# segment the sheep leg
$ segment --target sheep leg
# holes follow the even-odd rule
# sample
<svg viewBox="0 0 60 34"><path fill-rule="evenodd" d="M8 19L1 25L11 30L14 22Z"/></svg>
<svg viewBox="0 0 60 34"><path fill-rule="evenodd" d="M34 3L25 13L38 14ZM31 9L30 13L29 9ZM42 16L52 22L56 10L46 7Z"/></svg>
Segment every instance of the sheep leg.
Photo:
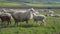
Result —
<svg viewBox="0 0 60 34"><path fill-rule="evenodd" d="M3 27L4 26L3 23L5 21L1 21L1 26Z"/></svg>
<svg viewBox="0 0 60 34"><path fill-rule="evenodd" d="M37 24L37 21L34 20L34 23Z"/></svg>
<svg viewBox="0 0 60 34"><path fill-rule="evenodd" d="M9 24L11 24L11 21L9 19Z"/></svg>
<svg viewBox="0 0 60 34"><path fill-rule="evenodd" d="M45 20L42 20L42 23L45 23Z"/></svg>
<svg viewBox="0 0 60 34"><path fill-rule="evenodd" d="M7 21L8 24L6 25L9 25L9 21Z"/></svg>
<svg viewBox="0 0 60 34"><path fill-rule="evenodd" d="M46 25L45 20L42 20L42 22L45 26Z"/></svg>
<svg viewBox="0 0 60 34"><path fill-rule="evenodd" d="M17 25L18 27L18 20L17 22L16 20L14 25Z"/></svg>
<svg viewBox="0 0 60 34"><path fill-rule="evenodd" d="M3 21L1 21L2 26L3 25Z"/></svg>
<svg viewBox="0 0 60 34"><path fill-rule="evenodd" d="M34 20L34 23L37 24L37 21Z"/></svg>
<svg viewBox="0 0 60 34"><path fill-rule="evenodd" d="M15 24L17 24L17 21L15 19Z"/></svg>
<svg viewBox="0 0 60 34"><path fill-rule="evenodd" d="M40 23L37 21L36 23L40 26Z"/></svg>
<svg viewBox="0 0 60 34"><path fill-rule="evenodd" d="M11 25L11 20L9 21L10 23Z"/></svg>
<svg viewBox="0 0 60 34"><path fill-rule="evenodd" d="M27 19L26 24L28 27L28 21Z"/></svg>
<svg viewBox="0 0 60 34"><path fill-rule="evenodd" d="M36 25L38 22L39 21L35 21Z"/></svg>
<svg viewBox="0 0 60 34"><path fill-rule="evenodd" d="M40 25L38 21L35 21L36 24Z"/></svg>
<svg viewBox="0 0 60 34"><path fill-rule="evenodd" d="M11 24L11 19L8 20L9 24Z"/></svg>
<svg viewBox="0 0 60 34"><path fill-rule="evenodd" d="M1 26L4 27L4 20L1 21Z"/></svg>

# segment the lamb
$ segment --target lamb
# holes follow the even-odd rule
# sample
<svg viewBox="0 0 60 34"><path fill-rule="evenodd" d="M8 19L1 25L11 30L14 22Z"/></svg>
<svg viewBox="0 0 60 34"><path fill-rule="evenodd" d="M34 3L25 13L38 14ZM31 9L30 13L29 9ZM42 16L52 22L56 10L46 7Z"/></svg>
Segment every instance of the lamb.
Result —
<svg viewBox="0 0 60 34"><path fill-rule="evenodd" d="M41 25L43 23L45 23L46 17L43 15L39 15L35 13L33 13L33 18L34 22L38 23L36 22L41 21L42 21ZM40 25L40 24L39 24L39 25Z"/></svg>
<svg viewBox="0 0 60 34"><path fill-rule="evenodd" d="M4 21L7 21L9 25L10 23L11 25L11 16L12 18L11 14L7 13L4 13L0 12L0 16L1 22L2 25Z"/></svg>

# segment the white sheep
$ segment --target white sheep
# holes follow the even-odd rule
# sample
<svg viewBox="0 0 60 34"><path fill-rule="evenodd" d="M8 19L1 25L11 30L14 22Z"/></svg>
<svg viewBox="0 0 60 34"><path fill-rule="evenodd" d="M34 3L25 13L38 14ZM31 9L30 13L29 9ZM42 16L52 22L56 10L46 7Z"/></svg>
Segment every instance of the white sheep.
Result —
<svg viewBox="0 0 60 34"><path fill-rule="evenodd" d="M49 10L45 10L46 14L44 15L49 16L53 16L54 12L55 11Z"/></svg>
<svg viewBox="0 0 60 34"><path fill-rule="evenodd" d="M33 14L34 9L31 8L31 9L26 10L25 12L23 11L24 12L20 11L16 11L14 12L12 17L14 18L15 24L18 24L18 22L22 22L26 21L26 24L28 24L28 21L31 17L32 12ZM32 18L33 18L33 17L32 16Z"/></svg>
<svg viewBox="0 0 60 34"><path fill-rule="evenodd" d="M35 13L33 13L33 18L36 23L39 21L42 21L42 23L45 23L46 17L43 15L39 15ZM40 24L39 23L39 25L40 25Z"/></svg>
<svg viewBox="0 0 60 34"><path fill-rule="evenodd" d="M55 14L51 17L60 17L60 14Z"/></svg>

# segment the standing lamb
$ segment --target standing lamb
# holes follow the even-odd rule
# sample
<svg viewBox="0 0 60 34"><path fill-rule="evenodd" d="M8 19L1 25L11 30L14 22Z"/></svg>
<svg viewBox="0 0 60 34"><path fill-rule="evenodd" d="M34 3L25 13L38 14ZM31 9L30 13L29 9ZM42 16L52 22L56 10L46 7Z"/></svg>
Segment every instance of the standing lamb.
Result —
<svg viewBox="0 0 60 34"><path fill-rule="evenodd" d="M46 17L43 15L38 15L35 13L33 13L33 16L34 22L38 23L36 22L41 21L42 21L41 25L43 22L45 25L45 21ZM40 25L41 24L39 24L39 25Z"/></svg>
<svg viewBox="0 0 60 34"><path fill-rule="evenodd" d="M12 18L11 14L7 13L4 13L0 12L0 18L2 22L1 23L2 25L4 21L7 21L9 25L10 23L11 25L11 16Z"/></svg>

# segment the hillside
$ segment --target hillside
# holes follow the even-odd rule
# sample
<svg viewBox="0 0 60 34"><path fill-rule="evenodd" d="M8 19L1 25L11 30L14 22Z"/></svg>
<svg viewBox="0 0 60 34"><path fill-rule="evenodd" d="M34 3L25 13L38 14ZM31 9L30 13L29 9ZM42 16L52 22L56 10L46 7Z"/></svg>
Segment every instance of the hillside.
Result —
<svg viewBox="0 0 60 34"><path fill-rule="evenodd" d="M0 0L0 6L16 6L14 7L19 6L60 6L60 0Z"/></svg>
<svg viewBox="0 0 60 34"><path fill-rule="evenodd" d="M13 2L24 3L60 3L60 0L0 0L0 2Z"/></svg>

